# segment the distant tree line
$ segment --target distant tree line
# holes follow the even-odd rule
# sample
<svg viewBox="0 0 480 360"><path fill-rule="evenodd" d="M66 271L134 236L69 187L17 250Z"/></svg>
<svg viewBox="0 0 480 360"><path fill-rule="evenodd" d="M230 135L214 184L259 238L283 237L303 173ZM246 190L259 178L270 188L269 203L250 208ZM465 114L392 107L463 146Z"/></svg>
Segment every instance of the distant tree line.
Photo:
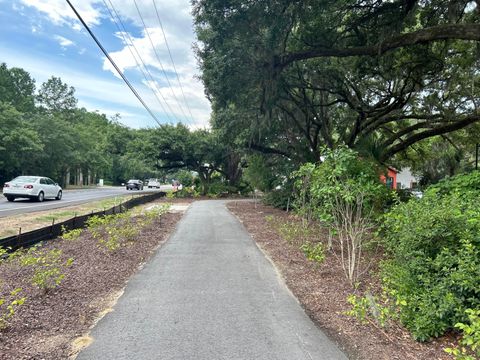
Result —
<svg viewBox="0 0 480 360"><path fill-rule="evenodd" d="M72 185L93 185L101 178L117 184L131 177L145 177L156 174L153 165L144 158L142 137L146 135L146 130L136 130L125 127L118 121L118 117L108 118L102 114L77 107L77 101L74 88L64 83L57 77L51 77L37 89L35 81L24 69L13 67L9 68L4 62L0 67L0 183L5 182L18 175L27 174L48 176L65 186Z"/></svg>
<svg viewBox="0 0 480 360"><path fill-rule="evenodd" d="M239 183L241 175L240 156L215 133L201 129L192 131L182 124L161 126L156 128L132 129L121 124L118 116L110 118L103 114L78 108L74 88L66 84L59 78L53 76L37 89L35 80L22 68L8 67L4 62L0 67L0 184L16 176L29 174L48 176L65 186L72 185L82 186L96 184L100 178L115 184L119 184L131 178L145 179L151 177L172 179L190 172L196 172L199 187L203 193L207 193L213 180L233 187Z"/></svg>

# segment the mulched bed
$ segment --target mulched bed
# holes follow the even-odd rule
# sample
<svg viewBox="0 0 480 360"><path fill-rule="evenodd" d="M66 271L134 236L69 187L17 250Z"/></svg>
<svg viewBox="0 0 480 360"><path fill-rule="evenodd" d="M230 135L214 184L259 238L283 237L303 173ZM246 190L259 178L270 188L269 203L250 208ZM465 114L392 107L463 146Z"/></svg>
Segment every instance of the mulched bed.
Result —
<svg viewBox="0 0 480 360"><path fill-rule="evenodd" d="M406 330L397 325L384 329L374 323L362 324L357 320L344 314L351 308L345 298L354 291L346 280L339 260L333 255L327 255L326 259L320 266L308 261L298 247L288 242L281 237L274 228L271 221L267 221L266 217L272 219L277 223L299 221L293 215L281 210L259 204L255 208L253 202L233 201L226 205L241 221L262 250L267 254L281 272L287 285L303 306L306 312L317 324L324 331L344 349L351 359L373 360L389 360L420 359L425 360L442 359L453 359L442 350L452 346L455 340L454 336L448 336L426 343L420 343L412 339ZM379 285L372 272L362 282L374 288Z"/></svg>
<svg viewBox="0 0 480 360"><path fill-rule="evenodd" d="M21 295L27 297L25 304L17 309L9 327L0 332L0 359L66 359L75 355L75 350L72 349L72 342L87 333L101 315L113 305L130 277L136 272L143 263L149 259L157 248L165 242L173 231L181 215L168 213L155 219L151 224L144 227L133 242L115 251L111 251L98 247L97 242L87 230L78 239L71 241L59 239L47 242L41 248L46 250L61 249L63 259L74 258L74 264L65 270L65 278L59 287L44 294L30 284L31 269L8 263L0 263L0 298L16 287L22 287Z"/></svg>

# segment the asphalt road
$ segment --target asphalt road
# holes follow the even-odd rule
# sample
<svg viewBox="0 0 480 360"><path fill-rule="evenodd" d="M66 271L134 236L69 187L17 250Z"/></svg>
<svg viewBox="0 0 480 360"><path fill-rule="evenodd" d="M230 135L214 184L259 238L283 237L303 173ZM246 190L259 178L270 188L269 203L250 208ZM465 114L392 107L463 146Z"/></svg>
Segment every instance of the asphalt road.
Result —
<svg viewBox="0 0 480 360"><path fill-rule="evenodd" d="M127 191L124 187L107 187L103 188L78 190L64 190L62 201L48 199L41 203L29 200L30 199L17 199L13 202L8 202L4 196L0 194L0 217L4 217L8 216L38 211L55 209L75 205L77 205L94 201L121 195L136 194L148 193L154 191L161 191L156 189L150 189L144 188L144 191L131 190ZM172 187L167 185L166 187Z"/></svg>
<svg viewBox="0 0 480 360"><path fill-rule="evenodd" d="M348 358L314 324L285 286L272 265L258 248L238 220L226 210L223 201L201 201L193 203L179 224L175 233L146 266L131 279L113 311L107 314L92 331L93 343L79 354L78 360L96 359L109 360L133 359L232 360L236 359L255 360L335 360Z"/></svg>

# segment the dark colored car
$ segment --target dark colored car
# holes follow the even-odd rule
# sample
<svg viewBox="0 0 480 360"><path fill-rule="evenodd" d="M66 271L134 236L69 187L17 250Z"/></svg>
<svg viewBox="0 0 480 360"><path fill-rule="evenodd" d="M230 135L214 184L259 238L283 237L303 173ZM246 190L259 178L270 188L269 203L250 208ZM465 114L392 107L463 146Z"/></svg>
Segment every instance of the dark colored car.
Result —
<svg viewBox="0 0 480 360"><path fill-rule="evenodd" d="M143 190L143 182L140 180L129 180L126 185L126 189L129 190Z"/></svg>

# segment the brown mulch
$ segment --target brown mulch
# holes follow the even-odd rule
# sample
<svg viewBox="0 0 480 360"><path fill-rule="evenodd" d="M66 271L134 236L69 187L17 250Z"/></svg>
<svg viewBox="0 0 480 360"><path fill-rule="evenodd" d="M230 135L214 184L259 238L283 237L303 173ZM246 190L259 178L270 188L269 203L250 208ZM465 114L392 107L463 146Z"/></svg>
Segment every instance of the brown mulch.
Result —
<svg viewBox="0 0 480 360"><path fill-rule="evenodd" d="M144 227L134 241L114 252L98 247L97 242L86 229L78 239L70 241L59 239L47 242L41 247L46 250L61 249L63 259L74 258L73 265L65 269L65 280L55 289L51 290L45 294L30 284L31 270L24 266L15 265L15 261L0 263L0 298L16 287L22 287L21 295L27 297L25 304L18 308L8 327L0 332L0 359L67 359L79 351L72 348L72 342L85 335L101 315L109 311L125 286L130 276L134 274L144 262L150 258L156 249L166 241L175 228L176 224L181 217L177 214L167 213L155 219L151 224Z"/></svg>
<svg viewBox="0 0 480 360"><path fill-rule="evenodd" d="M344 315L351 308L346 300L347 296L355 292L346 280L339 259L329 253L322 265L317 265L307 260L299 247L292 244L283 239L274 228L271 221L267 221L266 218L275 219L275 223L296 221L294 216L284 211L259 204L255 208L253 202L231 201L227 206L241 221L262 250L266 253L280 271L285 280L287 285L303 306L306 312L316 323L325 332L344 349L351 359L374 360L390 360L419 359L423 360L444 359L453 359L442 349L452 346L453 336L448 336L426 343L420 343L414 340L405 329L398 325L385 329L378 326L373 322L364 325L354 318ZM378 283L373 271L363 279L363 283L371 284L374 289Z"/></svg>

